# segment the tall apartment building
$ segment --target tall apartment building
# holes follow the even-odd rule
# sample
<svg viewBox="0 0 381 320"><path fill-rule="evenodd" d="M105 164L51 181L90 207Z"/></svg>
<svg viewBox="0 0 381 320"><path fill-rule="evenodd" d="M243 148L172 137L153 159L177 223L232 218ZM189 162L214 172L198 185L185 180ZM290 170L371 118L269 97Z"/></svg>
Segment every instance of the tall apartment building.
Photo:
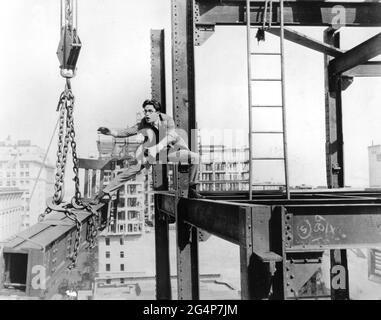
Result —
<svg viewBox="0 0 381 320"><path fill-rule="evenodd" d="M146 224L153 221L154 209L153 194L148 193L152 188L152 177L149 170L144 170L134 178L125 183L119 190L119 200L116 213L112 218L109 227L100 234L98 238L98 274L96 280L96 285L123 285L125 280L130 277L139 274L139 267L134 266L132 262L138 257L131 257L131 252L138 252L140 251L130 249L135 245L137 241L148 229ZM106 159L123 157L125 166L133 159L137 148L141 142L136 136L126 138L120 138L100 137L98 144L99 158ZM105 175L104 185L106 185L112 179L112 173L108 171ZM113 174L117 174L121 167L117 165L117 167Z"/></svg>
<svg viewBox="0 0 381 320"><path fill-rule="evenodd" d="M22 200L23 191L17 188L9 188L1 187L0 190L0 242L5 240L18 233L21 231L22 224L23 206L23 198Z"/></svg>
<svg viewBox="0 0 381 320"><path fill-rule="evenodd" d="M9 138L5 141L0 141L0 187L17 188L24 191L22 196L23 204L22 228L26 228L33 224L37 223L38 217L45 209L46 203L46 199L51 196L53 192L54 176L55 167L47 163L43 164L45 152L42 148L32 144L30 140L21 140L14 142ZM41 174L36 184L36 181L41 168Z"/></svg>
<svg viewBox="0 0 381 320"><path fill-rule="evenodd" d="M368 147L369 172L369 186L372 187L381 187L381 145L373 145Z"/></svg>
<svg viewBox="0 0 381 320"><path fill-rule="evenodd" d="M249 190L249 147L238 147L240 148L227 147L223 145L199 145L200 161L199 179L200 183L200 191L228 191Z"/></svg>

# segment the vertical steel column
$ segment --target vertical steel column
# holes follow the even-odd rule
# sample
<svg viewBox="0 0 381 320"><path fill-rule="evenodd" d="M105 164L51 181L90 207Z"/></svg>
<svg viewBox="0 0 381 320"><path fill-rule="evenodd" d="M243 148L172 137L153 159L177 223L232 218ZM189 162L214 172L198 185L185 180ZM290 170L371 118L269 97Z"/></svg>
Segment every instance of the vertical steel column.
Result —
<svg viewBox="0 0 381 320"><path fill-rule="evenodd" d="M159 203L160 199L159 195L155 195L155 227L156 281L156 300L168 300L172 299L170 275L169 233L168 222L168 216L159 211ZM151 30L151 91L152 99L159 101L162 107L162 113L166 112L165 72L165 58L164 35L164 30ZM168 190L167 165L155 164L153 167L153 180L154 190Z"/></svg>
<svg viewBox="0 0 381 320"><path fill-rule="evenodd" d="M194 0L172 0L172 51L173 95L173 115L176 127L185 131L188 135L188 145L191 145L191 130L195 128L195 95L194 72L194 9L195 7ZM178 284L178 299L199 299L198 247L198 230L184 223L181 212L178 208L176 200L176 206L177 260ZM189 173L179 170L176 181L177 189L177 201L179 196L187 196L189 183Z"/></svg>
<svg viewBox="0 0 381 320"><path fill-rule="evenodd" d="M239 215L239 221L240 243L240 259L241 293L241 299L246 300L253 299L253 295L252 290L250 273L251 271L251 260L253 248L252 237L251 214L251 208L247 207L247 208L241 207Z"/></svg>
<svg viewBox="0 0 381 320"><path fill-rule="evenodd" d="M325 93L326 115L326 159L327 181L328 188L337 188L344 187L344 166L343 143L342 112L341 81L341 76L336 77L330 74L328 70L329 63L332 58L325 54ZM337 287L334 283L337 276L336 271L339 265L345 274L346 279L348 279L348 271L346 250L331 250L331 299L349 299L349 284L347 280L345 285ZM325 43L332 45L338 48L340 47L340 36L338 31L332 28L329 28L324 31L324 39Z"/></svg>
<svg viewBox="0 0 381 320"><path fill-rule="evenodd" d="M335 188L344 187L344 168L343 145L342 118L342 113L341 82L340 77L333 77L328 70L328 65L332 58L325 54L325 94L326 116L326 166L327 182L328 188ZM339 32L334 32L334 29L328 29L324 31L324 42L339 48L340 44Z"/></svg>

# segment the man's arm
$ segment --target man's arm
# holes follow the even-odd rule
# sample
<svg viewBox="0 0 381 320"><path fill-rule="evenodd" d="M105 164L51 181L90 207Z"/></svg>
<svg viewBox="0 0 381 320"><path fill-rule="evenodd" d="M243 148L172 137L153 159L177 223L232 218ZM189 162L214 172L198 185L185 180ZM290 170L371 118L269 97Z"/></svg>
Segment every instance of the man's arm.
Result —
<svg viewBox="0 0 381 320"><path fill-rule="evenodd" d="M138 134L139 128L139 124L134 125L134 126L121 129L109 128L102 127L98 128L98 133L104 134L105 135L109 135L113 136L117 138L123 138Z"/></svg>

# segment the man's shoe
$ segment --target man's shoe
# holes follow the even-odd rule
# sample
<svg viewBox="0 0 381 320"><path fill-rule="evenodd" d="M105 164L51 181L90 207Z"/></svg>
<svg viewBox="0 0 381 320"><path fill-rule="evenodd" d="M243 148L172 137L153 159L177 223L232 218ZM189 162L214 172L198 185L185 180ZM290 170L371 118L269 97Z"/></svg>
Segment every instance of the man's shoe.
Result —
<svg viewBox="0 0 381 320"><path fill-rule="evenodd" d="M189 188L188 198L195 199L206 199L206 197L197 192L194 188Z"/></svg>

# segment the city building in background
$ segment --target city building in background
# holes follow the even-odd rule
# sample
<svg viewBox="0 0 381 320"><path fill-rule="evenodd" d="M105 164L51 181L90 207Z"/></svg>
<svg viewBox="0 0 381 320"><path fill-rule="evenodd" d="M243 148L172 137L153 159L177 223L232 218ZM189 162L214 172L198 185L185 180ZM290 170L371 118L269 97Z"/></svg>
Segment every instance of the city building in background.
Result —
<svg viewBox="0 0 381 320"><path fill-rule="evenodd" d="M12 188L0 187L0 242L5 240L11 237L20 232L22 227L23 205L23 198L22 200L23 191L17 188Z"/></svg>
<svg viewBox="0 0 381 320"><path fill-rule="evenodd" d="M369 186L372 187L381 187L381 145L373 145L368 147L369 170Z"/></svg>
<svg viewBox="0 0 381 320"><path fill-rule="evenodd" d="M116 212L112 216L109 226L98 236L98 271L96 279L96 286L109 285L122 285L130 278L138 274L142 275L140 266L134 266L133 261L138 260L136 254L140 252L134 245L138 246L138 239L151 229L154 217L154 194L149 192L152 191L152 178L151 169L144 169L133 178L124 184L118 191L118 202ZM112 172L105 172L103 183L105 187L110 181L114 175L116 175L132 161L134 161L136 148L143 142L138 136L132 136L128 138L117 138L100 135L97 143L99 155L99 159L114 159L116 162L116 169ZM137 115L138 122L141 115Z"/></svg>
<svg viewBox="0 0 381 320"><path fill-rule="evenodd" d="M199 180L200 178L200 191L230 191L249 190L249 147L238 147L240 148L227 147L223 145L199 145L200 161Z"/></svg>
<svg viewBox="0 0 381 320"><path fill-rule="evenodd" d="M38 216L45 210L46 204L46 199L51 196L53 192L54 176L55 167L44 160L45 156L45 150L37 146L32 144L30 140L19 140L14 142L9 138L4 141L0 141L0 187L13 188L18 188L23 191L22 199L23 201L22 230L38 222ZM36 181L40 172L40 175L37 182Z"/></svg>

